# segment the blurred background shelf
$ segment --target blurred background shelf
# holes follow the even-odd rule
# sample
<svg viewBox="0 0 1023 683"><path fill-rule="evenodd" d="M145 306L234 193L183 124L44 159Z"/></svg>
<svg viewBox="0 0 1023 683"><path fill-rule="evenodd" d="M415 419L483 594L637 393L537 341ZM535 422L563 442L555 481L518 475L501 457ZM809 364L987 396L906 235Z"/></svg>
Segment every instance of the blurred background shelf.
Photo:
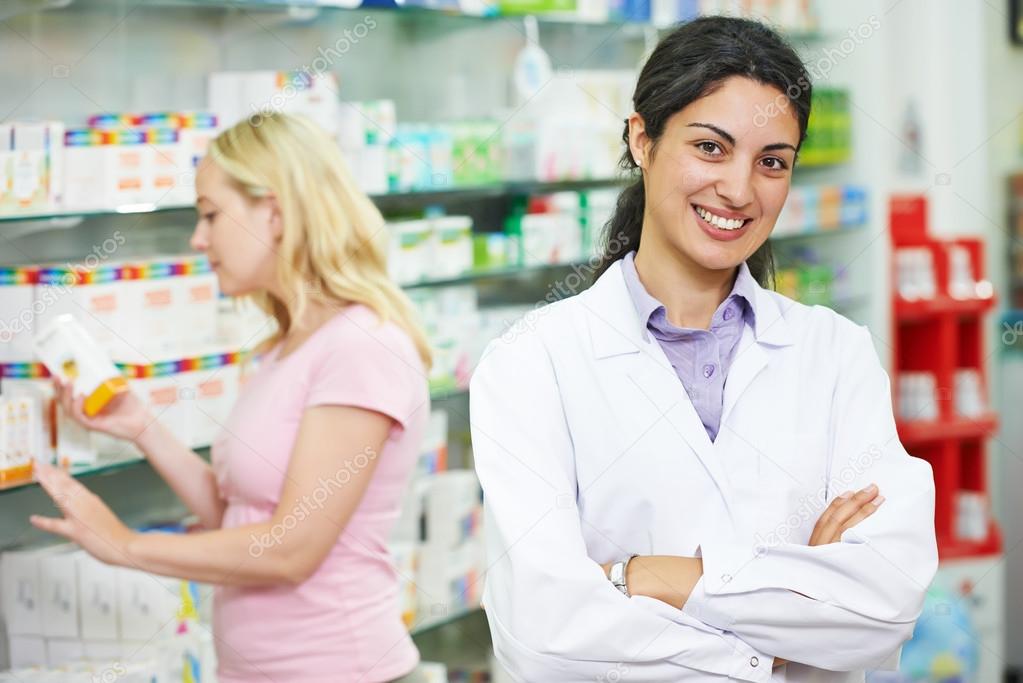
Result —
<svg viewBox="0 0 1023 683"><path fill-rule="evenodd" d="M381 211L390 212L452 202L465 202L497 197L524 196L591 189L619 187L626 183L626 179L605 178L556 181L513 181L473 186L453 187L431 190L421 190L370 195ZM109 217L123 215L194 211L194 205L164 205L145 203L126 205L105 209L10 213L0 213L0 223L12 223L34 221L63 221L96 217Z"/></svg>
<svg viewBox="0 0 1023 683"><path fill-rule="evenodd" d="M975 418L956 418L931 421L897 421L897 429L902 443L907 446L956 439L978 439L988 437L996 432L998 425L998 417L996 413L990 412L982 416Z"/></svg>

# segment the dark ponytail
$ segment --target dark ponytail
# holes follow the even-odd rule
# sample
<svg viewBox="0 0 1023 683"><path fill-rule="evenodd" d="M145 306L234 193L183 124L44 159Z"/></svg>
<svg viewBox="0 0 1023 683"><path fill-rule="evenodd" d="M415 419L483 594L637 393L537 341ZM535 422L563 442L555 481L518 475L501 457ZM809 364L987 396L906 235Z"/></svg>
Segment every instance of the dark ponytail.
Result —
<svg viewBox="0 0 1023 683"><path fill-rule="evenodd" d="M797 118L800 132L800 145L805 137L809 118L812 88L809 75L796 52L780 35L765 25L749 19L708 15L681 25L660 41L641 71L633 97L634 110L644 119L646 133L655 147L669 118L693 102L711 93L731 76L743 76L778 89L787 97ZM629 147L629 128L627 120L622 137L626 147L619 165L628 174L636 178L619 196L613 216L604 228L601 262L594 277L599 277L615 262L639 247L645 207L645 189L642 175ZM752 274L763 287L773 286L774 266L769 242L765 243L746 260Z"/></svg>

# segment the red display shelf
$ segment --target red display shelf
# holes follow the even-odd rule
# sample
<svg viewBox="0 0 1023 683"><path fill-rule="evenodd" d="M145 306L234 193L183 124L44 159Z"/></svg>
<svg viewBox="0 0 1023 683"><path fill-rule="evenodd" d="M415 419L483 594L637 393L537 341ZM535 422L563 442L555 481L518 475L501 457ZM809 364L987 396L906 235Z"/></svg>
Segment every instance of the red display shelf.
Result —
<svg viewBox="0 0 1023 683"><path fill-rule="evenodd" d="M927 373L934 378L939 419L931 421L897 420L898 437L912 455L926 460L932 467L935 486L935 528L941 560L997 555L1002 550L1002 540L996 521L988 519L988 537L982 541L961 539L957 535L958 500L963 493L988 495L988 473L987 440L998 427L998 416L991 411L977 418L963 418L956 414L956 375L961 368L978 373L982 392L986 393L988 386L984 337L987 326L983 318L994 308L997 299L992 295L969 299L956 299L949 295L953 249L966 249L978 295L990 292L984 261L985 245L982 239L935 239L927 231L927 201L923 196L893 197L890 204L892 253L901 248L925 249L931 253L937 295L932 299L907 301L892 292L892 365L893 387L898 391L904 373ZM893 257L891 282L900 282Z"/></svg>
<svg viewBox="0 0 1023 683"><path fill-rule="evenodd" d="M897 429L901 442L906 446L925 443L931 443L944 440L977 439L987 437L996 431L998 424L997 414L992 412L977 418L957 418L932 421L897 421Z"/></svg>
<svg viewBox="0 0 1023 683"><path fill-rule="evenodd" d="M990 528L988 538L983 541L975 541L938 537L939 561L955 559L972 558L983 556L995 556L1001 554L1003 546L1001 534L997 526L992 524Z"/></svg>
<svg viewBox="0 0 1023 683"><path fill-rule="evenodd" d="M931 299L924 299L912 301L896 298L894 302L894 314L899 321L920 320L945 315L963 316L978 315L985 313L993 308L996 302L996 297L969 299L957 299L947 296L941 296Z"/></svg>

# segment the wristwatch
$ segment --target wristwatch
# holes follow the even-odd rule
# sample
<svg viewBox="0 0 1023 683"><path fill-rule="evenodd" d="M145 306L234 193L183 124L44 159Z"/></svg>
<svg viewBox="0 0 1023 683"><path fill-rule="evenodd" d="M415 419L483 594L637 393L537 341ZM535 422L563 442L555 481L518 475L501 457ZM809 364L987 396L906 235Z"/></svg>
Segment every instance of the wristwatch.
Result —
<svg viewBox="0 0 1023 683"><path fill-rule="evenodd" d="M609 579L616 588L627 597L631 597L628 588L626 579L628 566L632 559L638 555L632 555L625 560L616 562L611 567L609 573Z"/></svg>

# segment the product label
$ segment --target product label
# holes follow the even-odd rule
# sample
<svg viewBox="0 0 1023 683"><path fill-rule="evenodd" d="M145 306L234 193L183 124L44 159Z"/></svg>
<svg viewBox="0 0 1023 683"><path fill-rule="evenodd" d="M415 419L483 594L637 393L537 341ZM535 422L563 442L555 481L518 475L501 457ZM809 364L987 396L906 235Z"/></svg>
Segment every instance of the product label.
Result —
<svg viewBox="0 0 1023 683"><path fill-rule="evenodd" d="M141 166L141 154L137 151L126 151L118 154L118 162L122 167L135 169Z"/></svg>
<svg viewBox="0 0 1023 683"><path fill-rule="evenodd" d="M224 394L224 384L222 380L218 379L215 379L204 382L199 385L199 391L201 397L208 398L217 397Z"/></svg>
<svg viewBox="0 0 1023 683"><path fill-rule="evenodd" d="M117 309L117 298L116 294L111 293L106 295L95 296L90 299L90 307L91 311L99 313L108 313Z"/></svg>
<svg viewBox="0 0 1023 683"><path fill-rule="evenodd" d="M202 285L191 287L189 291L189 297L191 302L195 303L209 301L213 299L213 288L211 284Z"/></svg>
<svg viewBox="0 0 1023 683"><path fill-rule="evenodd" d="M170 289L161 289L145 292L145 302L146 306L156 308L170 305L172 299Z"/></svg>
<svg viewBox="0 0 1023 683"><path fill-rule="evenodd" d="M175 387L166 387L166 388L151 390L150 393L150 398L153 405L161 405L159 406L171 405L177 402L177 391Z"/></svg>
<svg viewBox="0 0 1023 683"><path fill-rule="evenodd" d="M11 180L9 170L11 154L4 152L0 152L0 203L11 190L10 185Z"/></svg>
<svg viewBox="0 0 1023 683"><path fill-rule="evenodd" d="M12 189L16 200L21 204L30 204L39 188L44 172L42 154L25 152L17 155L14 164Z"/></svg>

